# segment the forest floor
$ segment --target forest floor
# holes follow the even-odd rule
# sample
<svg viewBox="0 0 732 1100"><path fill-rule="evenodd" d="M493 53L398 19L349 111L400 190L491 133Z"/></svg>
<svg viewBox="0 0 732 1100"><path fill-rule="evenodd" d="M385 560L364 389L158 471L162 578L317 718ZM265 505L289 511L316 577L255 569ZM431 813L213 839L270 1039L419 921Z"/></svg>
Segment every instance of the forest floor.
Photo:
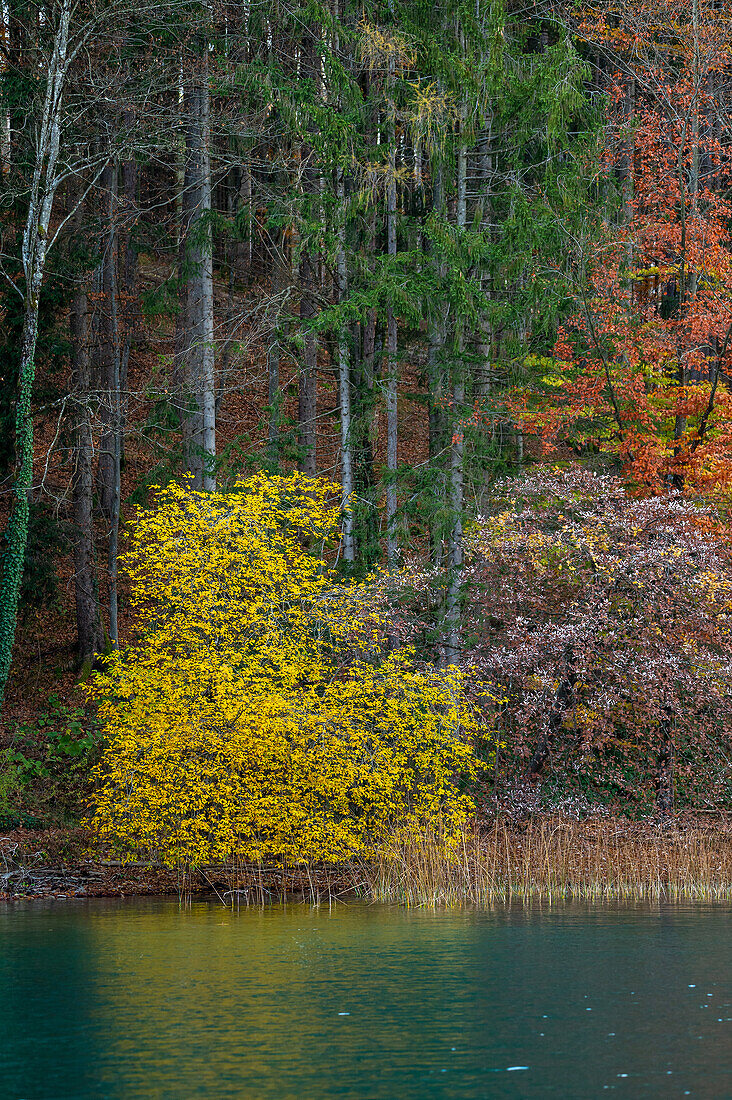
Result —
<svg viewBox="0 0 732 1100"><path fill-rule="evenodd" d="M69 829L13 829L0 834L0 900L126 897L151 895L204 896L217 897L224 903L278 900L285 897L334 897L353 892L363 885L357 866L284 868L242 864L237 866L211 865L188 873L156 863L119 861L103 850L87 830L78 827Z"/></svg>

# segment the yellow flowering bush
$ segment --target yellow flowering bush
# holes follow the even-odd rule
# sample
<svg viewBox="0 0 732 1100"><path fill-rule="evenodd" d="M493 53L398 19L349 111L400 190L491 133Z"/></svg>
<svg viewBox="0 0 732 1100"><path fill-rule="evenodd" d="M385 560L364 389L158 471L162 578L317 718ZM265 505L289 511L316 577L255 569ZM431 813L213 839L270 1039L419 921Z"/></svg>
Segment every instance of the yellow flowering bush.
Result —
<svg viewBox="0 0 732 1100"><path fill-rule="evenodd" d="M411 666L408 653L381 655L367 585L341 584L324 560L323 547L337 532L339 514L331 502L334 486L297 474L286 478L257 476L240 484L234 494L202 494L173 485L160 492L157 509L138 517L126 558L140 639L113 657L91 687L108 743L98 770L92 826L123 854L150 854L172 865L228 859L342 860L357 852L369 855L393 832L438 826L447 839L457 836L474 806L456 784L456 776L475 777L480 766L472 749L478 721L464 701L459 671L421 672Z"/></svg>

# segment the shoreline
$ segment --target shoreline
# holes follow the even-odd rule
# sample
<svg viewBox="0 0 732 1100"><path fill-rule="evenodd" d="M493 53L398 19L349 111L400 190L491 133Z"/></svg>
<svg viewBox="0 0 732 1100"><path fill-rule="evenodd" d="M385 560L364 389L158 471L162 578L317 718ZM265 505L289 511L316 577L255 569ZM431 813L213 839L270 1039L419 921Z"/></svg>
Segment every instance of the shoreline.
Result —
<svg viewBox="0 0 732 1100"><path fill-rule="evenodd" d="M432 836L413 836L368 861L357 858L346 865L283 867L239 863L210 865L185 872L147 861L121 861L94 850L94 838L78 829L14 830L0 836L0 901L148 896L209 897L228 905L262 905L285 900L332 900L346 896L407 906L486 906L507 901L732 901L732 821L723 812L712 819L679 818L663 823L609 817L578 821L558 815L541 815L520 821L497 817L466 834L459 848L447 855Z"/></svg>

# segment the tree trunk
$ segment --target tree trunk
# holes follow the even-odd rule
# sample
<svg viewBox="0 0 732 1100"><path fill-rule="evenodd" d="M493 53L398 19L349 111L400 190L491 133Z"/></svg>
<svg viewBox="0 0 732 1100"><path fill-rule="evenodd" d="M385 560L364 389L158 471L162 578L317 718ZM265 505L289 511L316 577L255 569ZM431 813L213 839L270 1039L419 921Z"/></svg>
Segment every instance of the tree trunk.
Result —
<svg viewBox="0 0 732 1100"><path fill-rule="evenodd" d="M273 255L274 253L271 281L272 296L275 303L275 313L273 326L269 336L267 353L268 403L268 458L274 469L279 469L280 453L280 424L281 414L280 369L282 334L282 319L281 296L285 289L285 281L283 277L284 257L282 253L284 248L284 235L279 231L272 236Z"/></svg>
<svg viewBox="0 0 732 1100"><path fill-rule="evenodd" d="M98 281L100 296L96 322L93 355L98 386L103 395L100 405L100 417L103 425L100 437L98 465L98 486L101 511L111 528L114 506L116 453L115 406L118 400L116 381L119 374L120 346L119 338L117 268L118 257L117 206L117 164L111 161L104 169L100 183L104 204L103 225L106 221L106 232L101 241L101 257L98 272Z"/></svg>
<svg viewBox="0 0 732 1100"><path fill-rule="evenodd" d="M35 354L38 330L39 300L44 278L49 229L54 200L59 181L56 172L60 149L62 111L71 13L71 0L63 0L48 69L43 111L35 149L35 162L22 243L22 261L25 279L24 304L24 319L21 343L15 425L16 477L12 488L11 513L5 531L5 546L0 583L0 704L3 698L11 664L28 533L29 497L33 476L33 427L31 401L35 370Z"/></svg>
<svg viewBox="0 0 732 1100"><path fill-rule="evenodd" d="M73 378L78 407L72 481L72 491L74 526L74 575L77 630L77 651L80 665L90 664L104 646L104 634L101 620L94 563L93 484L91 411L89 405L91 393L91 366L89 350L89 323L87 289L82 277L77 287L71 312L71 333L73 352Z"/></svg>
<svg viewBox="0 0 732 1100"><path fill-rule="evenodd" d="M660 815L666 819L672 816L674 808L674 781L675 747L673 732L674 721L673 712L670 707L665 707L661 721L661 743L658 756L658 770L656 780L656 806Z"/></svg>
<svg viewBox="0 0 732 1100"><path fill-rule="evenodd" d="M478 317L477 360L474 373L474 387L475 401L483 420L481 431L483 446L487 453L493 433L495 419L492 404L494 377L494 337L490 316L487 310ZM493 236L493 179L495 160L493 145L493 132L494 120L491 114L480 136L478 151L480 186L480 218L485 238L490 241ZM484 271L481 279L484 301L489 304L493 292L491 270ZM479 493L479 507L483 506L488 487L488 472L487 468ZM486 453L486 466L491 457Z"/></svg>
<svg viewBox="0 0 732 1100"><path fill-rule="evenodd" d="M201 372L200 389L202 414L203 488L209 492L215 491L216 423L215 347L214 297L213 280L213 246L211 216L212 208L211 191L210 138L210 103L208 49L204 44L203 54L204 58L200 100L201 160L201 198L200 205L201 217L206 220L202 224L200 261L201 275Z"/></svg>
<svg viewBox="0 0 732 1100"><path fill-rule="evenodd" d="M389 306L387 314L386 399L387 429L387 470L386 511L387 535L387 558L390 569L395 567L398 547L396 520L397 504L398 433L397 366L397 322L393 308ZM388 132L387 136L388 154L387 192L386 196L387 252L391 258L397 255L397 202L395 108L393 103L395 66L394 58L390 57L388 63Z"/></svg>
<svg viewBox="0 0 732 1100"><path fill-rule="evenodd" d="M357 558L367 569L378 560L381 554L378 496L379 488L375 460L378 449L378 408L376 384L378 312L374 307L368 309L361 323L353 326L355 358L351 360L352 388L352 434L354 438L354 483L358 498L354 536ZM364 246L364 270L372 274L377 247L377 209L373 204L363 220ZM377 118L377 105L370 93L374 82L372 74L368 70L361 73L362 91L365 102L369 104L366 114L366 143L370 145L376 142Z"/></svg>
<svg viewBox="0 0 732 1100"><path fill-rule="evenodd" d="M344 560L352 565L355 559L353 503L353 463L351 429L351 384L349 354L346 327L342 324L337 335L337 346L340 412L342 473L343 549ZM342 168L337 168L337 196L340 208L339 215L337 266L337 294L339 303L344 303L347 297L346 212L345 182Z"/></svg>
<svg viewBox="0 0 732 1100"><path fill-rule="evenodd" d="M537 780L550 756L551 750L560 731L565 717L574 698L574 690L577 680L574 665L574 654L571 646L567 646L564 650L561 673L552 706L548 718L546 727L540 737L527 769L526 775L529 780Z"/></svg>
<svg viewBox="0 0 732 1100"><path fill-rule="evenodd" d="M455 360L453 364L452 403L452 435L450 447L450 491L449 495L451 522L448 553L448 578L445 609L446 627L443 657L443 664L458 664L461 656L461 613L460 600L462 585L463 543L462 515L463 509L464 447L464 414L465 392L463 355L464 349L464 318L456 317ZM456 223L459 231L464 231L467 223L467 148L461 132L457 153L457 174Z"/></svg>
<svg viewBox="0 0 732 1100"><path fill-rule="evenodd" d="M693 67L694 92L691 108L691 154L688 186L689 204L687 213L685 193L686 189L685 170L686 149L681 144L678 153L678 169L682 224L679 290L679 322L677 348L677 377L680 399L684 401L684 391L690 380L683 344L684 334L684 325L690 304L692 309L698 290L698 272L688 264L689 240L688 216L693 219L692 227L696 236L699 207L700 161L700 93L699 0L692 1ZM687 416L679 412L675 417L674 432L674 457L677 462L683 458L682 440L687 430ZM672 483L677 490L683 489L685 475L678 467L672 476Z"/></svg>
<svg viewBox="0 0 732 1100"><path fill-rule="evenodd" d="M183 342L186 370L187 398L191 406L184 429L188 464L195 488L211 491L215 490L216 422L214 302L213 291L213 248L211 218L210 106L208 50L204 40L200 45L199 70L186 96L188 113L186 180L188 216L184 217L186 290L186 335Z"/></svg>
<svg viewBox="0 0 732 1100"><path fill-rule="evenodd" d="M35 368L35 352L38 329L38 296L32 290L27 297L21 347L18 396L16 410L16 475L13 487L12 511L5 530L5 548L0 589L0 694L4 692L11 664L20 591L23 575L29 518L29 494L32 486L33 464L33 428L31 408L31 399ZM40 277L36 284L40 291Z"/></svg>
<svg viewBox="0 0 732 1100"><path fill-rule="evenodd" d="M317 312L315 295L317 278L316 265L308 242L301 254L299 267L301 336L303 343L302 361L299 380L298 405L298 421L299 469L311 477L317 472L316 433L317 401L317 359L318 351L317 338L311 327ZM303 34L301 48L300 77L302 81L311 80L317 96L319 85L314 37L315 31L308 27ZM311 142L305 141L301 146L302 175L304 196L311 204L315 203L318 192L318 177L314 162L314 152Z"/></svg>
<svg viewBox="0 0 732 1100"><path fill-rule="evenodd" d="M464 385L461 378L456 378L453 388L453 433L450 450L450 510L452 519L449 541L448 566L448 581L446 595L446 633L443 660L444 664L459 664L461 653L461 614L460 601L462 585L463 543L462 515L463 509L464 447L464 433L462 422L464 411ZM457 363L456 370L462 371L462 364Z"/></svg>
<svg viewBox="0 0 732 1100"><path fill-rule="evenodd" d="M137 217L138 164L133 160L125 160L122 165L121 175L122 179L123 207L122 214L124 225L121 273L121 331L122 344L120 368L120 445L122 460L124 459L124 434L128 410L128 372L131 349L137 338L138 319L136 298L138 271L138 252L135 236Z"/></svg>
<svg viewBox="0 0 732 1100"><path fill-rule="evenodd" d="M303 354L299 381L298 400L298 441L300 452L298 466L300 470L312 477L317 472L316 433L317 397L317 337L309 326L315 317L317 312L314 297L315 271L309 254L303 254L299 268L299 275L301 288L300 311L300 318L302 326Z"/></svg>
<svg viewBox="0 0 732 1100"><path fill-rule="evenodd" d="M281 226L270 228L269 238L272 258L271 269L271 296L273 304L271 313L267 359L268 397L268 459L275 471L279 468L281 457L281 434L283 397L280 384L280 376L283 352L287 345L289 330L290 297L292 284L290 233ZM279 169L274 175L275 187L285 192L289 182L287 173Z"/></svg>
<svg viewBox="0 0 732 1100"><path fill-rule="evenodd" d="M117 562L121 488L120 484L121 470L121 407L120 384L121 354L119 319L118 269L118 165L112 161L106 167L100 180L105 201L106 234L102 244L102 256L99 269L101 297L94 352L99 388L103 396L100 408L103 425L99 448L98 481L101 511L107 526L109 598L109 634L114 644L118 642Z"/></svg>
<svg viewBox="0 0 732 1100"><path fill-rule="evenodd" d="M446 340L446 308L439 305L437 317L430 326L428 358L429 390L429 456L434 470L436 505L430 524L431 557L434 565L439 568L443 565L444 522L439 517L443 510L446 493L446 482L443 455L447 447L446 394L444 352ZM432 192L432 203L434 215L441 216L444 212L444 185L442 163L437 163L433 169ZM444 276L444 265L438 261L435 265L435 275L439 282Z"/></svg>

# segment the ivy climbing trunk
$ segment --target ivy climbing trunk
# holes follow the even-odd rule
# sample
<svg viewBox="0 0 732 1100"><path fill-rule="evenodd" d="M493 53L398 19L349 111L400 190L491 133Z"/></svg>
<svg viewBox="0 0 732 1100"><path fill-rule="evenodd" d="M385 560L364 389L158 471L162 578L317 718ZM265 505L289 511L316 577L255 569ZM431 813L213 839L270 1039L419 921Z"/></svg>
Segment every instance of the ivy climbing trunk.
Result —
<svg viewBox="0 0 732 1100"><path fill-rule="evenodd" d="M12 489L11 513L5 531L5 548L0 586L0 704L3 698L11 665L17 618L17 612L27 544L29 515L29 497L33 474L33 427L31 401L35 372L35 359L39 317L39 307L49 241L49 228L55 195L59 182L57 171L60 150L63 96L67 71L71 0L62 0L48 66L42 116L35 149L35 163L22 242L22 264L25 281L24 298L24 313L15 422L16 473Z"/></svg>

